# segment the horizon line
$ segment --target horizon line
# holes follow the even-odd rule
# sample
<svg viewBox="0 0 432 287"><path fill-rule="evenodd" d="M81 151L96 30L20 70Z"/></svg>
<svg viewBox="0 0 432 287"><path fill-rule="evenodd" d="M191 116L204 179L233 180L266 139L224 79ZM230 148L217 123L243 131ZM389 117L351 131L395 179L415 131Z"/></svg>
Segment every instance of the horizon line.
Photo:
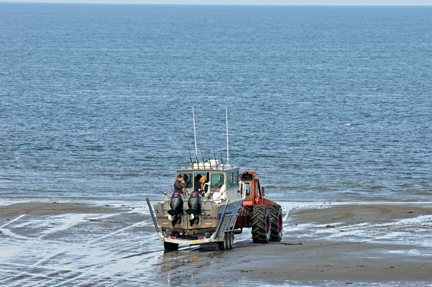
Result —
<svg viewBox="0 0 432 287"><path fill-rule="evenodd" d="M146 5L169 6L234 6L310 6L321 7L325 6L340 7L428 7L432 6L432 4L429 5L425 4L383 4L279 4L253 4L231 3L165 3L146 3L126 2L122 1L116 2L110 2L88 1L82 0L84 1L4 1L0 0L0 3L17 4L74 4L107 5Z"/></svg>

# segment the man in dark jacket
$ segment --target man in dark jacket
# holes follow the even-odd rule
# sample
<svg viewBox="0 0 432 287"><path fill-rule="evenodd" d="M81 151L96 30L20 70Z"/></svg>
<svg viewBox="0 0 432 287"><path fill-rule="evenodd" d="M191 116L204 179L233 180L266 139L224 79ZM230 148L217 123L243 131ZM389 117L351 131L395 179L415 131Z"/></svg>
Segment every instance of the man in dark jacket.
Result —
<svg viewBox="0 0 432 287"><path fill-rule="evenodd" d="M186 191L183 187L183 185L185 182L182 175L179 175L177 179L174 184L174 191L176 191L180 190L184 192L186 192Z"/></svg>
<svg viewBox="0 0 432 287"><path fill-rule="evenodd" d="M199 174L197 174L194 179L194 190L197 191L201 188L201 184L200 180L202 176Z"/></svg>

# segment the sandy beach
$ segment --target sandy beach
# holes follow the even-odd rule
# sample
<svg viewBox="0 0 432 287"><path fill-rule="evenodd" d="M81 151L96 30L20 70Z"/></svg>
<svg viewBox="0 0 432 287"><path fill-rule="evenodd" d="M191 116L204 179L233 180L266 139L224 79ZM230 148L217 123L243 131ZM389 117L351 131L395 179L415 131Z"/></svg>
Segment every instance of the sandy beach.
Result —
<svg viewBox="0 0 432 287"><path fill-rule="evenodd" d="M184 246L177 252L164 253L162 243L158 241L146 207L143 203L135 205L109 203L97 206L88 203L31 202L3 203L0 207L0 284L7 286L103 286L184 285L194 284L199 286L274 285L340 286L344 285L417 286L432 285L432 244L429 239L432 225L432 209L430 203L283 203L284 212L289 212L284 223L284 240L268 244L253 244L248 230L237 236L233 250L219 251L216 246Z"/></svg>

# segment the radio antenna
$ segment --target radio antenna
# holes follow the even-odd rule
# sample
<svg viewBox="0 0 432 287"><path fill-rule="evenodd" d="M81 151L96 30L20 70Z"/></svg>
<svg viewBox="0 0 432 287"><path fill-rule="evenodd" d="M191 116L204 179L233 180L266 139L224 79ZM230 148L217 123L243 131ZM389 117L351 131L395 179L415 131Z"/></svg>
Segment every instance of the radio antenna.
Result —
<svg viewBox="0 0 432 287"><path fill-rule="evenodd" d="M228 115L227 106L226 109L226 126L227 142L227 165L229 165L229 148L228 133Z"/></svg>
<svg viewBox="0 0 432 287"><path fill-rule="evenodd" d="M205 139L206 145L208 156L208 160L210 163L210 155L208 147L208 144L206 138Z"/></svg>
<svg viewBox="0 0 432 287"><path fill-rule="evenodd" d="M197 144L196 135L195 120L194 111L194 107L192 107L193 109L193 121L194 133L195 149L195 153L197 159Z"/></svg>
<svg viewBox="0 0 432 287"><path fill-rule="evenodd" d="M221 145L220 147L219 145L220 149L220 153L222 165L224 168L224 163L223 158Z"/></svg>
<svg viewBox="0 0 432 287"><path fill-rule="evenodd" d="M188 147L190 158L190 165L194 164L193 163L191 155L190 146L188 141L187 144L188 142Z"/></svg>
<svg viewBox="0 0 432 287"><path fill-rule="evenodd" d="M196 162L197 166L199 162L198 160L197 153L196 155Z"/></svg>
<svg viewBox="0 0 432 287"><path fill-rule="evenodd" d="M212 144L214 155L215 165L218 166L217 157L217 152L213 141Z"/></svg>
<svg viewBox="0 0 432 287"><path fill-rule="evenodd" d="M202 149L200 144L199 146L201 153L202 157L202 161L204 164L205 160L204 159Z"/></svg>

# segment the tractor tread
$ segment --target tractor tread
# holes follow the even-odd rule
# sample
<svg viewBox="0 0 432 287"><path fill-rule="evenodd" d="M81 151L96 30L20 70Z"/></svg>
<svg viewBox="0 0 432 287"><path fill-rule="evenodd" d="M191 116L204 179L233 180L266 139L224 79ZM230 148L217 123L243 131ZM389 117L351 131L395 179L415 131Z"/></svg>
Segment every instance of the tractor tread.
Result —
<svg viewBox="0 0 432 287"><path fill-rule="evenodd" d="M266 223L267 225L270 220L270 212L267 206L262 205L258 205L253 208L252 223L252 238L254 243L268 243L270 239L270 227L266 228Z"/></svg>
<svg viewBox="0 0 432 287"><path fill-rule="evenodd" d="M270 240L273 241L280 241L282 240L283 220L282 213L282 209L280 205L276 204L271 204L269 205L271 220L271 231ZM280 229L279 226L279 219L280 221Z"/></svg>

